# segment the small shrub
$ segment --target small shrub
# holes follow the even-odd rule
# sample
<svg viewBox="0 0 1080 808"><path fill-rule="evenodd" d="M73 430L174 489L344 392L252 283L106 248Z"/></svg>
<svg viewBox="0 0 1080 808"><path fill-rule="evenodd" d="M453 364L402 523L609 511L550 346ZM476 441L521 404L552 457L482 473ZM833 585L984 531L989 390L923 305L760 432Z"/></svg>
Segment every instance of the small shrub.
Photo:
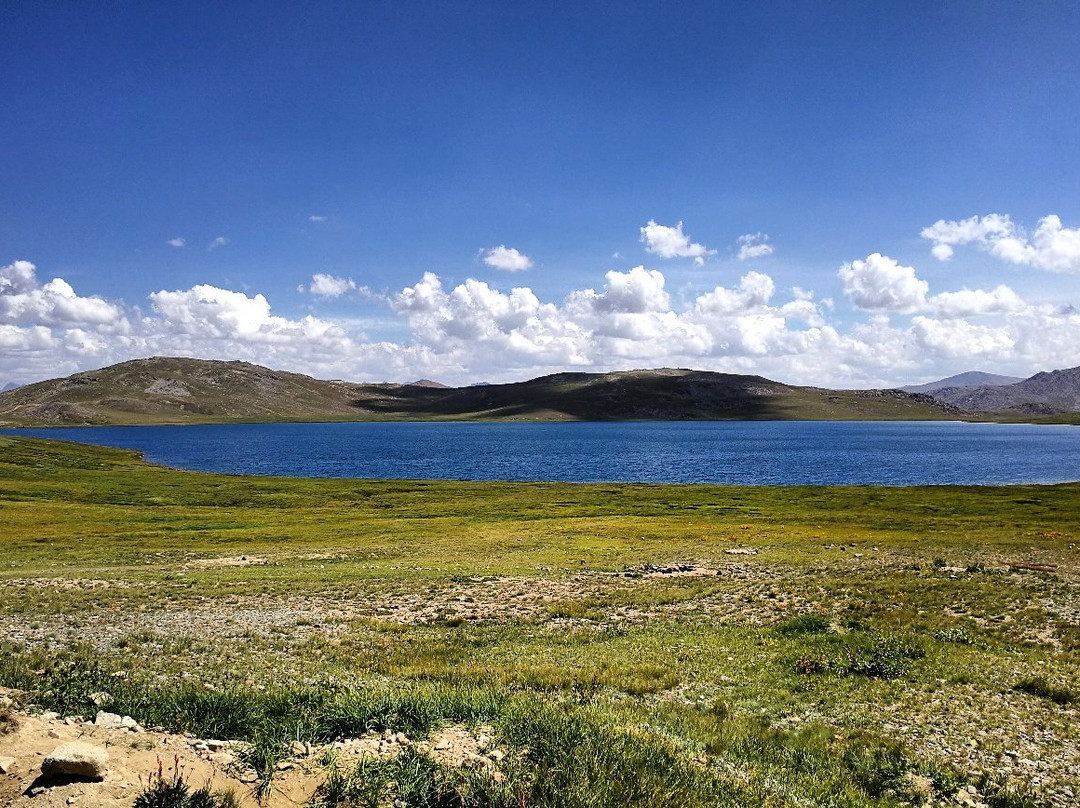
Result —
<svg viewBox="0 0 1080 808"><path fill-rule="evenodd" d="M708 705L708 712L713 716L720 721L726 721L732 717L732 707L727 701L721 698L717 697Z"/></svg>
<svg viewBox="0 0 1080 808"><path fill-rule="evenodd" d="M849 652L845 668L848 673L865 676L869 678L890 679L905 675L910 668L911 661L925 656L925 650L911 640L874 634L870 636L868 643L858 645Z"/></svg>
<svg viewBox="0 0 1080 808"><path fill-rule="evenodd" d="M796 661L794 667L795 672L801 675L812 675L828 669L828 664L825 662L816 658L803 656Z"/></svg>
<svg viewBox="0 0 1080 808"><path fill-rule="evenodd" d="M943 642L967 645L971 645L975 643L975 639L963 628L958 626L954 626L938 630L934 635L934 639Z"/></svg>
<svg viewBox="0 0 1080 808"><path fill-rule="evenodd" d="M1061 706L1066 706L1078 700L1077 694L1067 688L1054 685L1042 676L1022 680L1013 686L1014 690L1049 700Z"/></svg>
<svg viewBox="0 0 1080 808"><path fill-rule="evenodd" d="M212 793L208 785L192 791L185 778L177 757L168 777L165 774L163 765L159 759L157 772L151 775L146 789L136 797L133 808L235 808L237 802L233 793Z"/></svg>
<svg viewBox="0 0 1080 808"><path fill-rule="evenodd" d="M277 764L283 760L288 754L288 748L282 736L263 731L259 731L255 736L250 745L244 748L240 756L243 763L255 771L259 779L256 788L256 793L260 802L268 796L273 786L273 777Z"/></svg>

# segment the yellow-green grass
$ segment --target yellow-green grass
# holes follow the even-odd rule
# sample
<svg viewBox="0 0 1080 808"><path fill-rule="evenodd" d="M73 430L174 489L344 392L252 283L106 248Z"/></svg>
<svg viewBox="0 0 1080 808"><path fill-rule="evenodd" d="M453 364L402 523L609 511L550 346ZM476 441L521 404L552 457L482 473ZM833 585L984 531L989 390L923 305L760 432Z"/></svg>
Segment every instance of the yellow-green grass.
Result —
<svg viewBox="0 0 1080 808"><path fill-rule="evenodd" d="M319 743L378 724L421 735L439 721L487 722L511 750L510 792L480 790L491 805L526 795L534 805L901 805L917 799L911 776L928 774L942 800L973 782L984 800L1003 807L1061 799L1078 770L1080 667L1078 512L1080 485L996 487L834 488L525 484L251 478L183 472L145 464L131 452L22 438L0 438L0 623L6 636L0 683L29 689L31 700L73 712L93 711L90 695L105 689L135 717L168 726L272 742L300 736Z"/></svg>

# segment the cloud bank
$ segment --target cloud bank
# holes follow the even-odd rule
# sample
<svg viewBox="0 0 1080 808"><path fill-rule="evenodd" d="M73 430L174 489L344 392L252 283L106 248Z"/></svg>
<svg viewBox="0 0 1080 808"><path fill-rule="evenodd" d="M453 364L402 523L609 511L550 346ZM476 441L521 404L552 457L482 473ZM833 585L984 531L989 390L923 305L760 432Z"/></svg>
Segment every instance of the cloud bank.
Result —
<svg viewBox="0 0 1080 808"><path fill-rule="evenodd" d="M79 291L61 277L43 282L34 263L20 259L0 268L0 381L28 382L142 356L177 355L243 360L320 376L376 381L429 377L452 383L511 381L569 369L602 370L674 366L758 374L787 382L846 387L892 386L971 369L985 369L1018 375L1080 364L1080 313L1065 299L1051 303L1029 300L1008 285L933 288L915 267L878 252L840 263L820 280L822 295L803 287L782 287L773 276L756 270L729 277L730 267L717 269L713 282L671 290L663 271L643 265L597 274L596 283L545 299L526 284L506 289L474 278L451 284L432 271L395 292L376 294L347 277L316 273L297 289L319 304L335 298L335 318L283 315L265 295L201 284L179 289L162 288L133 304ZM1066 272L1073 238L1056 217L1046 216L1029 238L1006 216L992 215L959 221L939 221L922 232L937 248L976 244L991 255L1050 272ZM657 256L702 258L713 253L681 231L651 223L640 231L647 250ZM506 247L484 251L495 260L519 266L529 258ZM764 246L764 234L751 234L739 243ZM385 339L371 339L363 329L373 322Z"/></svg>

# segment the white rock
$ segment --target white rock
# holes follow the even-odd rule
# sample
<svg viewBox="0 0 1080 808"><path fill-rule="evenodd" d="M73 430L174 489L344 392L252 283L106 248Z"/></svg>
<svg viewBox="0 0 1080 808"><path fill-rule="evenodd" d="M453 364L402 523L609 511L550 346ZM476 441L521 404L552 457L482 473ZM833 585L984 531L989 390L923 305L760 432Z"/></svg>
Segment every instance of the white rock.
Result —
<svg viewBox="0 0 1080 808"><path fill-rule="evenodd" d="M0 757L0 774L9 774L13 771L16 761L14 757Z"/></svg>
<svg viewBox="0 0 1080 808"><path fill-rule="evenodd" d="M83 742L69 742L56 747L42 762L41 771L46 776L61 775L94 778L103 778L107 771L109 760L108 752L104 748Z"/></svg>
<svg viewBox="0 0 1080 808"><path fill-rule="evenodd" d="M102 710L97 712L94 721L95 726L97 726L108 729L119 729L122 725L122 718L120 715Z"/></svg>

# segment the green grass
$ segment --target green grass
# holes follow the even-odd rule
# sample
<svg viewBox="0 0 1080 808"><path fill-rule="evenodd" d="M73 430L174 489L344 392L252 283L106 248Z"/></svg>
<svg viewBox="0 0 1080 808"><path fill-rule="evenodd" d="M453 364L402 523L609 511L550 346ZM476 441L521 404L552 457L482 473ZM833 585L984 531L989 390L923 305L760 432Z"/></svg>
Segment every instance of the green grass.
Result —
<svg viewBox="0 0 1080 808"><path fill-rule="evenodd" d="M758 488L277 479L187 473L144 464L131 452L27 439L0 438L0 665L0 685L26 690L34 704L66 714L92 715L103 691L111 709L153 726L248 742L242 763L258 772L262 792L273 788L275 767L293 740L319 745L386 729L420 740L445 724L488 727L508 755L495 779L491 772L456 769L420 753L351 767L338 760L317 800L323 805L379 805L396 798L413 805L648 806L764 805L897 806L918 802L923 777L943 802L970 783L989 806L1037 806L1059 795L1078 765L1067 741L1080 731L1073 682L1080 681L1078 485L983 488ZM1051 771L1036 789L1016 757L1050 760ZM707 574L685 577L650 574L651 568L694 563ZM1015 564L1056 565L1053 572L1010 567Z"/></svg>

